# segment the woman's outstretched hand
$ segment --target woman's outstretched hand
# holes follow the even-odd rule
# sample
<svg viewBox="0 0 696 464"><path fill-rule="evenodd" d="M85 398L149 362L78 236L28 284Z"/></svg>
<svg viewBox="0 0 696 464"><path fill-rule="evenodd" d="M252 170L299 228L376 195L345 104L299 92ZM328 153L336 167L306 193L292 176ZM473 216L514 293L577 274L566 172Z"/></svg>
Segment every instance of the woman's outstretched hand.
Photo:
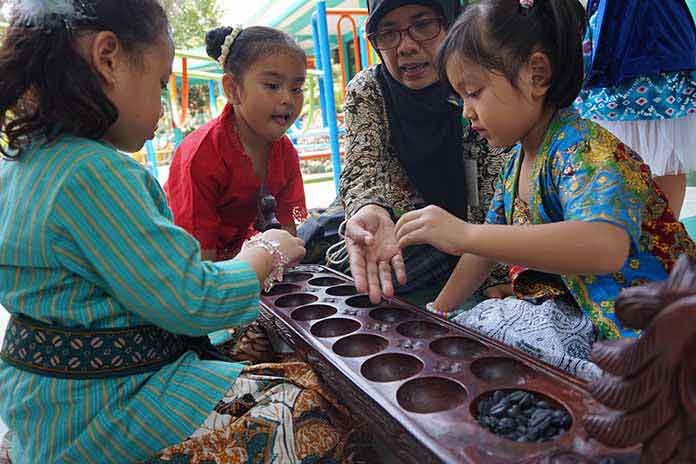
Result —
<svg viewBox="0 0 696 464"><path fill-rule="evenodd" d="M396 225L396 238L401 249L410 246L424 244L428 244L447 254L458 256L466 252L462 244L465 238L468 224L440 207L432 205L407 213L400 218Z"/></svg>
<svg viewBox="0 0 696 464"><path fill-rule="evenodd" d="M388 212L382 207L375 205L367 205L362 208L346 222L345 239L350 262L351 272L359 292L368 291L371 302L377 304L383 296L388 299L394 296L394 287L392 279L392 272L396 275L397 281L403 285L406 281L406 273L404 261L397 242L394 224Z"/></svg>

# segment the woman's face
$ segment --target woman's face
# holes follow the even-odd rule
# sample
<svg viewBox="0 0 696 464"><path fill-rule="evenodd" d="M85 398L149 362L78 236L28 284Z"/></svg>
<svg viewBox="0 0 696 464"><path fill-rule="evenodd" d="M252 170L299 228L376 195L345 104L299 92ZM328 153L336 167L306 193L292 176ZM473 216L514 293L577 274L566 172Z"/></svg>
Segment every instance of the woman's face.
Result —
<svg viewBox="0 0 696 464"><path fill-rule="evenodd" d="M425 88L438 81L438 73L434 61L439 47L444 39L446 32L442 26L439 33L429 40L423 41L415 41L405 29L419 30L429 27L429 20L440 17L434 8L421 5L406 5L393 10L382 18L377 29L377 33L402 30L400 43L396 47L380 51L382 59L392 77L407 87L416 90Z"/></svg>

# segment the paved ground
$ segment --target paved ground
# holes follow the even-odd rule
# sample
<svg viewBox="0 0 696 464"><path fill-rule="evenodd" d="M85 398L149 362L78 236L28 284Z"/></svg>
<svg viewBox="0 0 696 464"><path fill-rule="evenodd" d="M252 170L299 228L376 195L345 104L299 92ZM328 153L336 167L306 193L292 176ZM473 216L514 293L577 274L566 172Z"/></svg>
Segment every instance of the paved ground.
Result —
<svg viewBox="0 0 696 464"><path fill-rule="evenodd" d="M335 197L333 181L309 184L305 186L305 192L309 208L322 207L328 206ZM682 218L696 215L696 187L688 187L686 198L682 213ZM0 344L4 335L5 327L9 318L9 315L0 304ZM6 431L6 427L0 421L0 439Z"/></svg>

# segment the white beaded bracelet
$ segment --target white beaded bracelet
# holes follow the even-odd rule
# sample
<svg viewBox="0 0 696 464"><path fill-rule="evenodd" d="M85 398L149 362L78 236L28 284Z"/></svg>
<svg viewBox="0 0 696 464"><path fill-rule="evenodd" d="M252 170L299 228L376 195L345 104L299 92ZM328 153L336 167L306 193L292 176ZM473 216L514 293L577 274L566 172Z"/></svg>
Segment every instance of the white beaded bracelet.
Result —
<svg viewBox="0 0 696 464"><path fill-rule="evenodd" d="M243 249L247 249L250 247L256 247L261 248L268 252L273 258L273 263L272 268L263 283L263 291L267 292L273 287L275 283L279 282L283 279L284 269L288 263L287 259L281 251L278 242L262 238L261 233L244 242Z"/></svg>

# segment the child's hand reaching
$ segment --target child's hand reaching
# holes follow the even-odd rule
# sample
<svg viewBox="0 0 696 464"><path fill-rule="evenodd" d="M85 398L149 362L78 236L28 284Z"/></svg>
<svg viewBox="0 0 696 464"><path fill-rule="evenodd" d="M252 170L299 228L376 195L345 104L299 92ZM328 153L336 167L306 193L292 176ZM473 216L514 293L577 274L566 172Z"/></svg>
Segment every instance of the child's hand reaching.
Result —
<svg viewBox="0 0 696 464"><path fill-rule="evenodd" d="M411 245L428 244L447 254L459 256L466 251L463 245L469 225L440 207L431 205L422 209L409 212L402 216L396 224L396 236L400 249Z"/></svg>
<svg viewBox="0 0 696 464"><path fill-rule="evenodd" d="M278 247L288 261L288 268L298 264L306 254L306 250L304 246L304 242L300 239L281 229L272 229L262 233L262 238L274 242L278 243Z"/></svg>

